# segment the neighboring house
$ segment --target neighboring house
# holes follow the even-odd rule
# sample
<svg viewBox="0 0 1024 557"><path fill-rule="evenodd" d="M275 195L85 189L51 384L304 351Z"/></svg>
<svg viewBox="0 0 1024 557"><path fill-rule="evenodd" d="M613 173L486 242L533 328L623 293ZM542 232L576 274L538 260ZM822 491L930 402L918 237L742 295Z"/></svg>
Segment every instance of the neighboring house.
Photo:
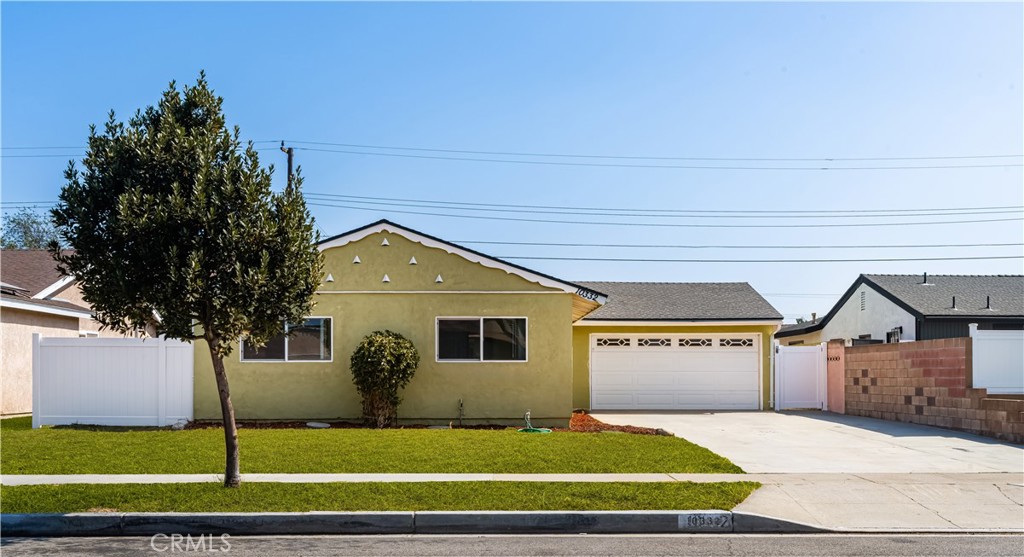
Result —
<svg viewBox="0 0 1024 557"><path fill-rule="evenodd" d="M50 337L99 336L99 324L92 319L92 314L73 277L61 276L51 255L46 250L0 250L0 365L0 378L2 385L0 392L0 413L6 414L31 412L32 396L31 388L32 368L32 333Z"/></svg>
<svg viewBox="0 0 1024 557"><path fill-rule="evenodd" d="M977 323L980 330L1024 330L1024 275L924 275L861 275L823 318L795 325L785 325L775 336L781 345L815 344L834 339L844 339L847 345L965 337L969 336L969 323Z"/></svg>
<svg viewBox="0 0 1024 557"><path fill-rule="evenodd" d="M226 363L238 419L352 419L360 417L360 399L352 383L347 361L362 337L376 330L391 329L412 340L422 360L414 378L402 393L399 419L447 424L462 417L467 423L517 421L529 410L535 424L565 424L574 407L601 409L694 409L767 408L771 336L783 318L747 284L623 283L574 283L551 277L383 220L323 241L324 277L312 316L258 350L241 343ZM195 344L195 419L218 419L221 413L207 346Z"/></svg>

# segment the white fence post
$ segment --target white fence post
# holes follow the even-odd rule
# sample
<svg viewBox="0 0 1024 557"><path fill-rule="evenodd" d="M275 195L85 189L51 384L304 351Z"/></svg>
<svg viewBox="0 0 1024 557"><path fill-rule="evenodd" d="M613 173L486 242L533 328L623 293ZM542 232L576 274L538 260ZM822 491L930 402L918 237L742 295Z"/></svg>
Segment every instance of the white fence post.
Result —
<svg viewBox="0 0 1024 557"><path fill-rule="evenodd" d="M39 333L32 333L32 428L39 428L41 425L41 397L41 361L40 363L41 352L40 347L41 337Z"/></svg>
<svg viewBox="0 0 1024 557"><path fill-rule="evenodd" d="M168 390L167 377L167 350L165 338L161 337L157 337L158 369L158 382L157 386L158 396L158 417L157 421L159 426L169 425L166 422Z"/></svg>

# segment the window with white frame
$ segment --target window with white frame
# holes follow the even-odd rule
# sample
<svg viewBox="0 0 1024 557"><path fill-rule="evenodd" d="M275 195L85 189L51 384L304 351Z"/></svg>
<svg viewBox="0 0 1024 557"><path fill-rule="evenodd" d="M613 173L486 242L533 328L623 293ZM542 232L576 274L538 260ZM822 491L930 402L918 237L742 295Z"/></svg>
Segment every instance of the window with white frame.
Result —
<svg viewBox="0 0 1024 557"><path fill-rule="evenodd" d="M448 318L437 318L437 361L527 361L527 319L520 317L478 318L456 317Z"/></svg>
<svg viewBox="0 0 1024 557"><path fill-rule="evenodd" d="M269 339L265 346L257 348L241 340L241 361L282 361L286 362L299 361L332 361L332 319L327 317L310 317L297 324L283 323L282 332Z"/></svg>

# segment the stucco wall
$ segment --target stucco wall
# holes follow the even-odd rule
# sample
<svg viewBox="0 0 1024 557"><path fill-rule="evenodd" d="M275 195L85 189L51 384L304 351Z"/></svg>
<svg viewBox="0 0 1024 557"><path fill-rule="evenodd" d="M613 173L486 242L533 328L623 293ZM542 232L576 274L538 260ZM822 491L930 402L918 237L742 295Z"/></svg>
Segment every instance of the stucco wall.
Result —
<svg viewBox="0 0 1024 557"><path fill-rule="evenodd" d="M0 413L4 414L27 413L32 411L32 334L37 333L51 337L77 337L79 333L79 318L59 316L8 308L3 308L0 313L0 373Z"/></svg>
<svg viewBox="0 0 1024 557"><path fill-rule="evenodd" d="M602 334L625 333L631 334L642 333L761 333L762 386L762 407L766 409L770 408L770 376L772 348L772 336L777 328L773 325L757 326L748 326L576 326L572 328L573 376L573 407L590 409L590 334Z"/></svg>
<svg viewBox="0 0 1024 557"><path fill-rule="evenodd" d="M843 337L850 345L850 340L864 334L870 334L873 339L885 341L887 332L898 326L903 326L901 341L915 341L916 321L913 316L866 284L862 284L853 294L823 329L820 338L826 341ZM860 292L864 292L865 310L860 310Z"/></svg>
<svg viewBox="0 0 1024 557"><path fill-rule="evenodd" d="M395 234L375 234L357 242L325 251L325 274L332 274L334 282L322 284L313 315L332 317L333 362L242 363L236 349L226 364L238 419L356 419L360 413L360 399L352 383L348 360L359 341L373 330L390 329L408 337L418 349L422 361L412 381L402 393L399 419L448 422L458 416L458 401L462 398L467 421L520 421L527 409L539 423L566 423L572 409L571 295L543 287L501 270L484 267L438 249L425 247ZM528 318L527 362L436 362L435 321L438 316L482 316L524 317ZM197 419L219 419L220 411L208 350L204 342L196 343L195 414ZM409 265L410 257L416 257L417 265ZM379 245L386 236L390 246ZM357 254L362 263L351 263ZM386 273L391 282L380 282ZM434 282L439 273L444 282Z"/></svg>
<svg viewBox="0 0 1024 557"><path fill-rule="evenodd" d="M52 298L66 301L79 306L87 308L91 307L89 303L84 300L80 288L76 282L52 296ZM123 335L110 331L102 331L99 323L92 319L88 318L79 318L79 329L83 331L97 332L100 337L122 337Z"/></svg>

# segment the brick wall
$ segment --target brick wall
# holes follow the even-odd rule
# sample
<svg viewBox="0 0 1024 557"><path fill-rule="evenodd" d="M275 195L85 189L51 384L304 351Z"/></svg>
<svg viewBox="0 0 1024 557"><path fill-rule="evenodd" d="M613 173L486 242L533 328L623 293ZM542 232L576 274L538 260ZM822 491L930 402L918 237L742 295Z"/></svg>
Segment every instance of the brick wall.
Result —
<svg viewBox="0 0 1024 557"><path fill-rule="evenodd" d="M971 342L968 337L903 343L866 345L846 348L843 359L845 370L845 414L928 425L964 431L1024 444L1024 401L989 397L984 389L971 389Z"/></svg>

